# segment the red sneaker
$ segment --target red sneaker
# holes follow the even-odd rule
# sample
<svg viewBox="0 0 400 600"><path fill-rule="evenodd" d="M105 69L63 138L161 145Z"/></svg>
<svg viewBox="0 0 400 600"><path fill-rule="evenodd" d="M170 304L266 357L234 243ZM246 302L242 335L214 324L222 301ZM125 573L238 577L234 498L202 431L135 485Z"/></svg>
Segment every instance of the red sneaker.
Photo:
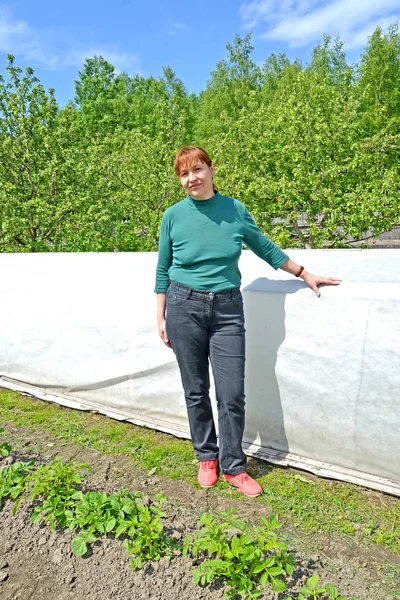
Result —
<svg viewBox="0 0 400 600"><path fill-rule="evenodd" d="M210 460L208 461L200 461L200 466L198 476L198 481L201 487L206 488L212 487L218 482L217 468L218 460Z"/></svg>
<svg viewBox="0 0 400 600"><path fill-rule="evenodd" d="M241 473L236 475L232 475L224 474L223 476L226 481L237 488L243 493L248 496L255 497L261 494L263 490L259 483L250 477L245 471Z"/></svg>

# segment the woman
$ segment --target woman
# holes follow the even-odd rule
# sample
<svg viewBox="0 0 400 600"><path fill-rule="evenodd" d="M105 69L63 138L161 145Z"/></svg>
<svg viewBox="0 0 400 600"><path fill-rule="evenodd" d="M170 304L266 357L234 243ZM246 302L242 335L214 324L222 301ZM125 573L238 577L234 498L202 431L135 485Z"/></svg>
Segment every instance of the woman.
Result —
<svg viewBox="0 0 400 600"><path fill-rule="evenodd" d="M213 184L215 166L204 149L196 146L183 146L177 151L174 168L188 197L165 210L162 220L159 243L159 255L156 275L157 315L159 334L164 343L175 351L184 390L192 442L200 464L198 478L199 484L206 488L216 485L218 461L224 479L248 496L258 496L262 491L261 486L246 473L246 457L242 449L242 441L245 418L244 370L245 366L245 329L238 263L243 243L270 265L302 278L320 297L318 284L339 284L340 280L313 275L290 259L284 252L261 233L248 211L240 201L221 195ZM219 437L217 441L209 394L209 359L213 372L217 400Z"/></svg>

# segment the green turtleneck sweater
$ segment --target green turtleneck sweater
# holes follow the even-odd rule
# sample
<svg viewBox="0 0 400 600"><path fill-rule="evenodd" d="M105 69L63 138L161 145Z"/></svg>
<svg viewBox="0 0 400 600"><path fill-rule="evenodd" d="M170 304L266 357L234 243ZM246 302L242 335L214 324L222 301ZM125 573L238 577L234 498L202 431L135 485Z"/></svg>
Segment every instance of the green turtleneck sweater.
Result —
<svg viewBox="0 0 400 600"><path fill-rule="evenodd" d="M170 280L198 290L218 291L240 287L241 277L238 265L243 243L258 256L270 264L276 270L289 258L282 250L262 234L244 205L240 202L217 192L213 197L207 200L195 200L190 196L170 207L164 212L161 224L155 292L159 293L166 292Z"/></svg>

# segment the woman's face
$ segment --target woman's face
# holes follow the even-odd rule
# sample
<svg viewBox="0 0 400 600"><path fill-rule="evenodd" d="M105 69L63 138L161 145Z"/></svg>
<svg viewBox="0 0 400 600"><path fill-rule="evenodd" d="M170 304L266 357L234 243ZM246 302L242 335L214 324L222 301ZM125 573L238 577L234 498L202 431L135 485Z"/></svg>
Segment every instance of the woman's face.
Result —
<svg viewBox="0 0 400 600"><path fill-rule="evenodd" d="M215 167L213 163L209 166L202 162L197 161L181 170L179 177L181 184L184 188L185 192L197 200L203 200L211 198L214 194L213 179L215 172Z"/></svg>

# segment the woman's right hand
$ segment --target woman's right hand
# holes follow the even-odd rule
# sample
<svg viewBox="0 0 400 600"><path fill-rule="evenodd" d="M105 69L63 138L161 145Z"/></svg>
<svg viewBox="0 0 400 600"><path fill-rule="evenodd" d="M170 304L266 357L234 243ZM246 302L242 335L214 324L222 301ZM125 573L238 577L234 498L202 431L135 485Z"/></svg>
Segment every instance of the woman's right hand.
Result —
<svg viewBox="0 0 400 600"><path fill-rule="evenodd" d="M170 341L169 341L166 329L166 323L165 318L163 319L158 320L158 330L160 337L165 345L170 348L172 348Z"/></svg>

